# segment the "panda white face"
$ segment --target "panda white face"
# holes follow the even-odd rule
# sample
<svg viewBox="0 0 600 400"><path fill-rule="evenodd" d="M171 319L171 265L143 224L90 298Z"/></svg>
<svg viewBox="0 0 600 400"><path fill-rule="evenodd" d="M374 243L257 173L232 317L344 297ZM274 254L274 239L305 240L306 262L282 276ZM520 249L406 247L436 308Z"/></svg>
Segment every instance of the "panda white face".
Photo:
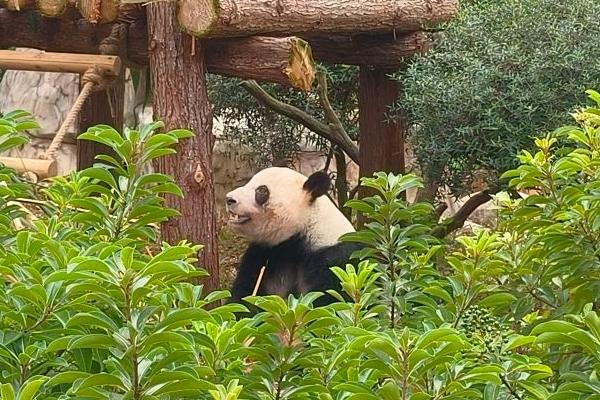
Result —
<svg viewBox="0 0 600 400"><path fill-rule="evenodd" d="M275 245L288 239L295 234L305 230L312 211L313 200L323 194L322 185L326 184L325 193L329 187L329 180L323 183L322 178L312 186L308 186L309 180L303 175L288 168L271 167L258 172L246 185L227 193L226 197L227 209L230 215L228 225L235 231L253 242Z"/></svg>

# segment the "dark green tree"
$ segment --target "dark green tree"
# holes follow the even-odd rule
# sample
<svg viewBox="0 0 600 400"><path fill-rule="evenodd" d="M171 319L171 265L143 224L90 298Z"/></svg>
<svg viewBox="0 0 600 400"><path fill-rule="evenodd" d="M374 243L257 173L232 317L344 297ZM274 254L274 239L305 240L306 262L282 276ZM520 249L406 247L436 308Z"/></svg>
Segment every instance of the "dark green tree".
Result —
<svg viewBox="0 0 600 400"><path fill-rule="evenodd" d="M596 0L499 0L499 1L465 1L457 18L436 35L434 46L427 54L413 59L406 71L396 77L404 86L404 96L398 101L397 108L405 110L415 125L411 140L418 162L427 181L447 185L458 195L469 192L475 173L483 171L488 182L495 186L499 172L515 167L518 149L531 147L531 136L541 134L570 120L568 110L585 100L583 94L586 87L600 87L600 22L600 3Z"/></svg>

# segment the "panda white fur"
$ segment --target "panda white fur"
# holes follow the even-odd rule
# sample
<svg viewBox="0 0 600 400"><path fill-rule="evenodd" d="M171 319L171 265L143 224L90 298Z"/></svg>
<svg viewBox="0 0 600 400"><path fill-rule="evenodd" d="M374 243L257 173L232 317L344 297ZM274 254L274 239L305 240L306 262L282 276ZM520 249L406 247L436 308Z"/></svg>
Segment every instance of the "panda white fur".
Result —
<svg viewBox="0 0 600 400"><path fill-rule="evenodd" d="M251 242L241 261L237 275L231 289L233 302L239 302L243 297L251 295L262 266L266 267L258 292L259 296L275 294L286 298L290 293L296 296L311 291L324 292L329 289L340 289L339 281L329 268L333 266L344 266L358 246L350 243L342 243L338 240L343 234L354 231L353 226L326 195L330 187L330 180L326 173L319 171L307 177L289 168L272 167L260 171L245 185L226 194L227 209L230 215L229 226ZM323 305L332 301L333 297L325 294L314 304Z"/></svg>

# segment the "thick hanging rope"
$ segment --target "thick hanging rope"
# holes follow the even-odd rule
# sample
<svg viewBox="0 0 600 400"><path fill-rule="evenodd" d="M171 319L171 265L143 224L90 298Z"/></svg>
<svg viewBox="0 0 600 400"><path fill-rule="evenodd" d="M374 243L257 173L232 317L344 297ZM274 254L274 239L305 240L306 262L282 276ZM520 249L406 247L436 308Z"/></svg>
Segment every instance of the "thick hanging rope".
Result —
<svg viewBox="0 0 600 400"><path fill-rule="evenodd" d="M101 90L106 88L110 83L109 79L105 76L103 76L100 70L96 67L91 67L82 75L81 80L83 86L76 100L59 129L45 153L43 158L49 160L56 160L56 154L61 146L67 133L67 129L74 123L80 112L85 102L94 90Z"/></svg>

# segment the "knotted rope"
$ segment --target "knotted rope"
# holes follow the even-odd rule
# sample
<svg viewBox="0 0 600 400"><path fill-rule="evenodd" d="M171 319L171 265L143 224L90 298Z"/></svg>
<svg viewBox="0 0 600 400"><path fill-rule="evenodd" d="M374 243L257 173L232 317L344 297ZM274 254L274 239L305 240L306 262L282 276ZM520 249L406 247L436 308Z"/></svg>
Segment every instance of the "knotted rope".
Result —
<svg viewBox="0 0 600 400"><path fill-rule="evenodd" d="M111 82L110 78L103 75L101 71L95 66L90 68L81 76L81 81L83 85L81 90L76 100L45 153L43 158L49 160L55 160L57 151L61 146L67 133L68 127L72 125L83 107L84 103L94 90L102 90L109 86Z"/></svg>

